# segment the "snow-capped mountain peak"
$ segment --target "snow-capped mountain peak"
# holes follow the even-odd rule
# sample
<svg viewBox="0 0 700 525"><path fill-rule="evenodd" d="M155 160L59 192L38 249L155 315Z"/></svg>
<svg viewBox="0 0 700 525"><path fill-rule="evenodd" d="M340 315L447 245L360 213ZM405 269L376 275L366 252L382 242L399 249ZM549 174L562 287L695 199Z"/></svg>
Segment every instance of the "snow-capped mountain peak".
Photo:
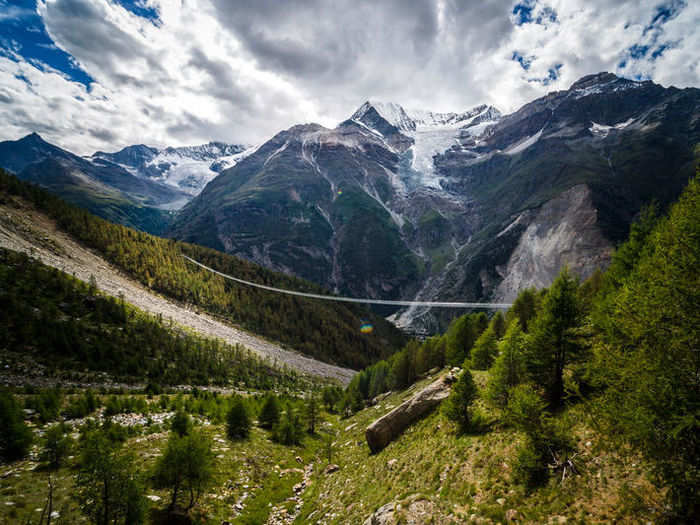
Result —
<svg viewBox="0 0 700 525"><path fill-rule="evenodd" d="M452 112L436 112L420 109L406 110L399 104L392 102L386 102L370 99L361 105L350 118L352 120L377 131L376 118L380 117L389 124L408 136L412 136L417 129L434 128L442 128L465 129L486 122L494 123L502 117L500 111L493 106L482 104L460 113Z"/></svg>
<svg viewBox="0 0 700 525"><path fill-rule="evenodd" d="M420 175L419 185L434 188L440 188L441 177L435 172L434 161L435 156L443 153L453 147L461 148L464 137L471 139L482 135L488 127L496 123L501 117L500 111L492 106L481 104L461 113L418 110L406 111L401 105L391 102L382 102L368 99L351 117L351 121L359 124L376 136L383 137L389 147L393 148L389 140L396 136L397 131L409 141L408 149L412 157L411 168Z"/></svg>
<svg viewBox="0 0 700 525"><path fill-rule="evenodd" d="M407 114L403 107L398 104L391 102L386 102L370 99L363 104L351 117L352 120L358 121L367 124L368 117L373 111L391 125L403 132L415 131L415 123L411 117Z"/></svg>
<svg viewBox="0 0 700 525"><path fill-rule="evenodd" d="M179 189L194 196L200 193L204 186L222 171L231 167L244 157L249 148L241 145L218 142L210 142L202 145L158 149L143 145L129 146L115 153L96 152L89 160L96 164L112 163L121 166L133 174L143 178L154 179Z"/></svg>

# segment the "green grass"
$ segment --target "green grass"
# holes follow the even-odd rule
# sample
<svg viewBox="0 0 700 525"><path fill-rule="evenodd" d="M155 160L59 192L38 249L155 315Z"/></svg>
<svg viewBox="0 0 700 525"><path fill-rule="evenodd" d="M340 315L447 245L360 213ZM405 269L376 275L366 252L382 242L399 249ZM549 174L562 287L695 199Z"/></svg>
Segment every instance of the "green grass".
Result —
<svg viewBox="0 0 700 525"><path fill-rule="evenodd" d="M523 437L498 423L500 414L478 401L493 423L487 432L457 436L455 426L438 410L416 423L378 454L370 454L363 433L371 422L411 396L432 380L427 378L406 391L391 394L387 399L344 420L325 412L318 436L305 436L301 446L288 447L271 442L267 431L254 427L248 440L232 442L226 438L225 428L218 422L200 427L214 440L215 468L214 481L194 512L208 524L232 523L249 524L264 523L272 509L284 507L293 514L295 502L290 500L294 485L301 481L304 466L314 463L309 485L301 494L303 505L294 523L361 523L381 505L392 502L402 504L398 516L408 517L412 509L423 507L438 523L446 521L466 522L478 518L502 523L508 510L516 510L522 522L541 523L559 515L575 523L647 520L656 521L665 494L647 480L647 466L632 454L607 449L586 421L585 409L579 405L557 416L571 422L579 453L580 475L569 478L563 485L556 479L530 492L513 481L511 467L515 449ZM0 498L15 505L0 505L0 523L23 523L30 517L37 521L46 497L47 472L35 461L27 460L2 466L0 482ZM129 438L125 446L136 453L140 472L149 472L167 442L167 432L157 425ZM54 509L61 513L61 523L77 523L82 518L71 496L76 464L73 458L53 476L56 486ZM161 515L168 502L168 490L155 490L149 486L145 494L159 496L161 501L149 503L152 518ZM322 435L328 431L335 434L331 460L340 470L326 475L327 458ZM483 389L489 373L474 371L475 382ZM238 502L244 506L240 514L236 507ZM148 406L160 406L157 398Z"/></svg>

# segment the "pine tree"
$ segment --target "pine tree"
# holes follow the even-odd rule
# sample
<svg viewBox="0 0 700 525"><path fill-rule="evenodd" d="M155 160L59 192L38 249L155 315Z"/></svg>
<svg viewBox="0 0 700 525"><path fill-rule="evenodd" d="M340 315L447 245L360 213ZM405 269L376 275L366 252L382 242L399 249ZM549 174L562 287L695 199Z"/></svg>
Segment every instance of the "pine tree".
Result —
<svg viewBox="0 0 700 525"><path fill-rule="evenodd" d="M33 440L33 435L31 429L25 424L22 410L19 404L10 392L0 392L0 456L8 460L14 460L25 456L28 452Z"/></svg>
<svg viewBox="0 0 700 525"><path fill-rule="evenodd" d="M232 402L227 415L227 434L230 440L238 440L247 438L249 434L251 425L250 418L244 400L239 396L235 396Z"/></svg>
<svg viewBox="0 0 700 525"><path fill-rule="evenodd" d="M191 421L189 416L182 410L177 410L174 415L171 421L171 430L180 436L183 436L189 434L191 427Z"/></svg>
<svg viewBox="0 0 700 525"><path fill-rule="evenodd" d="M456 422L460 432L464 433L468 432L472 429L470 409L473 402L477 398L478 391L470 371L465 368L454 386L451 393L445 403L445 415L451 420Z"/></svg>
<svg viewBox="0 0 700 525"><path fill-rule="evenodd" d="M526 359L529 375L536 384L543 388L551 406L558 407L561 403L564 392L563 374L565 366L575 359L579 347L575 331L580 322L581 314L578 298L578 281L569 274L568 269L564 268L548 290L541 309L531 324L526 353Z"/></svg>
<svg viewBox="0 0 700 525"><path fill-rule="evenodd" d="M192 508L211 481L213 476L213 453L210 439L200 432L192 432L186 435L181 436L175 433L171 435L164 452L155 467L154 476L157 486L172 489L169 508L173 510L179 501L187 501L184 506L187 510Z"/></svg>
<svg viewBox="0 0 700 525"><path fill-rule="evenodd" d="M660 221L653 232L646 237L648 245L631 250L640 255L635 264L629 262L630 274L621 276L618 291L610 302L615 323L605 322L600 325L601 335L595 347L593 372L599 387L606 389L599 410L612 436L635 444L652 463L661 481L669 485L671 502L677 513L675 520L691 522L700 515L700 501L697 496L697 488L700 484L700 390L699 386L700 355L700 178L690 181L678 203L674 205L667 219Z"/></svg>
<svg viewBox="0 0 700 525"><path fill-rule="evenodd" d="M536 316L538 305L538 298L536 292L532 289L525 289L520 292L507 313L507 322L510 323L515 316L518 319L522 330L527 333L529 330L529 323Z"/></svg>
<svg viewBox="0 0 700 525"><path fill-rule="evenodd" d="M258 419L259 426L270 431L279 421L280 415L280 411L278 399L274 394L269 394L264 400Z"/></svg>
<svg viewBox="0 0 700 525"><path fill-rule="evenodd" d="M521 329L519 321L516 317L511 322L503 338L498 345L499 354L491 369L487 389L487 398L497 406L504 407L508 404L509 390L526 380L526 368L524 355L525 343L525 335Z"/></svg>
<svg viewBox="0 0 700 525"><path fill-rule="evenodd" d="M468 357L474 343L479 336L474 317L466 313L452 322L446 334L446 342L447 340L445 359L448 366L461 366L465 359Z"/></svg>
<svg viewBox="0 0 700 525"><path fill-rule="evenodd" d="M496 312L491 321L492 326L493 325L497 338L500 339L504 336L507 328L506 321L505 317L501 311Z"/></svg>
<svg viewBox="0 0 700 525"><path fill-rule="evenodd" d="M491 365L498 352L498 346L497 348L498 338L494 324L490 324L488 328L477 339L471 352L471 368L478 370L487 370Z"/></svg>
<svg viewBox="0 0 700 525"><path fill-rule="evenodd" d="M307 425L307 430L311 435L315 434L317 422L319 417L319 404L316 396L312 393L309 397L306 402L305 409L305 418Z"/></svg>
<svg viewBox="0 0 700 525"><path fill-rule="evenodd" d="M277 442L286 445L297 445L301 443L302 433L302 428L300 419L298 413L293 409L291 405L288 405L279 423L273 430L272 439Z"/></svg>
<svg viewBox="0 0 700 525"><path fill-rule="evenodd" d="M79 473L76 480L77 489L75 496L83 512L91 522L100 525L143 523L146 506L143 485L138 472L133 454L121 451L121 443L112 439L108 431L98 430L87 435L82 448Z"/></svg>

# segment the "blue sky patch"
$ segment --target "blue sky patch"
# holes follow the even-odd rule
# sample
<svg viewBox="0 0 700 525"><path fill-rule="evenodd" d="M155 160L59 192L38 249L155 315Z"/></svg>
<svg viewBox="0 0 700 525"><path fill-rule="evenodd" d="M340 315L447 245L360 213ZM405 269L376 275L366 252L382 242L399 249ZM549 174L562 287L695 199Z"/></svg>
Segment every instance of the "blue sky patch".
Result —
<svg viewBox="0 0 700 525"><path fill-rule="evenodd" d="M160 26L160 20L158 11L154 8L146 5L145 0L117 0L116 3L120 5L133 14L151 21L155 26Z"/></svg>
<svg viewBox="0 0 700 525"><path fill-rule="evenodd" d="M635 44L628 49L628 53L630 58L637 60L645 57L646 56L650 46L646 45Z"/></svg>
<svg viewBox="0 0 700 525"><path fill-rule="evenodd" d="M546 25L549 23L556 22L558 19L556 11L552 8L548 6L543 6L537 9L537 0L525 0L516 4L511 11L513 23L518 26L530 23L534 23L540 25Z"/></svg>
<svg viewBox="0 0 700 525"><path fill-rule="evenodd" d="M650 24L644 29L643 35L646 35L647 32L658 28L670 20L674 18L687 6L687 2L684 0L672 0L672 1L658 6Z"/></svg>
<svg viewBox="0 0 700 525"><path fill-rule="evenodd" d="M664 54L666 50L675 48L678 43L672 42L666 42L659 45L651 54L651 60L655 60L660 57Z"/></svg>
<svg viewBox="0 0 700 525"><path fill-rule="evenodd" d="M558 79L560 75L560 71L563 66L563 63L556 63L553 67L549 68L546 76L539 78L531 78L527 79L528 82L533 83L538 83L546 86L550 84Z"/></svg>
<svg viewBox="0 0 700 525"><path fill-rule="evenodd" d="M518 62L523 69L527 71L530 67L532 62L536 57L532 56L533 55L527 56L517 51L514 51L512 55L511 60Z"/></svg>
<svg viewBox="0 0 700 525"><path fill-rule="evenodd" d="M535 6L535 1L525 0L527 1L516 4L513 8L512 13L514 16L516 25L521 25L532 22L533 18L532 16L532 12Z"/></svg>
<svg viewBox="0 0 700 525"><path fill-rule="evenodd" d="M538 24L545 24L548 22L557 22L557 15L555 10L549 6L545 6L539 13L535 21Z"/></svg>
<svg viewBox="0 0 700 525"><path fill-rule="evenodd" d="M42 19L37 12L37 0L22 0L14 1L0 0L0 54L16 61L18 55L24 60L45 71L52 68L61 72L73 81L78 82L89 88L93 78L83 70L71 55L58 48L48 34Z"/></svg>

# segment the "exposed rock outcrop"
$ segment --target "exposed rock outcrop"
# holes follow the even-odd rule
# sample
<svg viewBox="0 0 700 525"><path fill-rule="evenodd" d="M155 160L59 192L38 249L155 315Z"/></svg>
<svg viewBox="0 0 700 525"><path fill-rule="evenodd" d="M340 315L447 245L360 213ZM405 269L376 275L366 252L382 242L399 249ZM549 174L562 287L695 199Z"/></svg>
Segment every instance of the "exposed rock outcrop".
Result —
<svg viewBox="0 0 700 525"><path fill-rule="evenodd" d="M543 205L524 231L502 274L504 278L497 288L495 295L498 300L513 301L520 290L530 287L539 288L549 286L564 265L568 265L572 272L584 279L590 276L597 268L606 268L612 253L612 244L604 236L598 223L598 213L593 203L590 189L585 185L578 185L566 191Z"/></svg>
<svg viewBox="0 0 700 525"><path fill-rule="evenodd" d="M375 421L366 429L366 439L372 453L379 452L398 436L411 424L428 413L450 394L450 384L455 381L456 375L452 372L440 378L388 413Z"/></svg>

